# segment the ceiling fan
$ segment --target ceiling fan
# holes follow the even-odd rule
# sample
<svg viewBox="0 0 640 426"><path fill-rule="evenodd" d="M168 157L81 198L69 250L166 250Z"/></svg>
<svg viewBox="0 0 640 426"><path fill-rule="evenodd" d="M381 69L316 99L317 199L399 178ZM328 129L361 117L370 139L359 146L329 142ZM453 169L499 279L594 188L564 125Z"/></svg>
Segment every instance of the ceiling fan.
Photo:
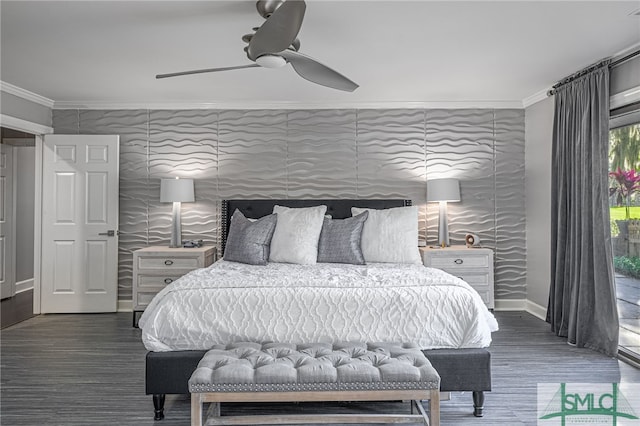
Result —
<svg viewBox="0 0 640 426"><path fill-rule="evenodd" d="M225 71L257 67L276 68L281 67L289 63L298 74L303 78L314 83L339 90L352 92L359 87L356 83L334 70L310 57L298 52L300 45L297 35L300 30L307 4L302 0L259 0L256 5L260 15L266 19L262 26L254 29L255 33L245 35L241 38L249 45L244 49L253 64L227 67L195 70L156 75L156 79L194 74Z"/></svg>

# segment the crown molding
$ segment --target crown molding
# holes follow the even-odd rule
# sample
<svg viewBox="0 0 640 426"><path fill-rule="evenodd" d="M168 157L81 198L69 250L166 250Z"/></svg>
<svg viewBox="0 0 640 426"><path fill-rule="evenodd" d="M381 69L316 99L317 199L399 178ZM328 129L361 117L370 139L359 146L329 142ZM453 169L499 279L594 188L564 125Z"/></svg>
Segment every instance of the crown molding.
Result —
<svg viewBox="0 0 640 426"><path fill-rule="evenodd" d="M526 108L543 100L547 98L548 96L548 90L550 89L544 89L522 100L523 107Z"/></svg>
<svg viewBox="0 0 640 426"><path fill-rule="evenodd" d="M518 101L440 101L418 102L414 101L382 102L310 102L294 102L290 101L276 102L218 102L214 103L200 102L175 102L169 103L147 102L136 103L120 102L95 102L55 101L52 109L88 109L92 110L141 109L170 110L199 109L244 110L271 109L299 110L308 109L433 109L468 109L472 108L483 109L523 109L522 102Z"/></svg>
<svg viewBox="0 0 640 426"><path fill-rule="evenodd" d="M263 101L225 102L194 102L190 101L164 102L115 102L93 101L56 101L37 94L8 83L0 81L0 90L46 107L54 109L118 110L148 109L163 110L206 109L235 110L280 109L298 110L321 109L522 109L523 105L528 106L524 101L482 100L476 101L391 101L369 102L300 102L292 101L270 102Z"/></svg>
<svg viewBox="0 0 640 426"><path fill-rule="evenodd" d="M226 102L196 102L190 101L164 102L115 102L93 101L55 101L6 82L0 81L0 90L46 107L54 109L118 110L148 109L165 110L208 109L235 110L279 109L301 110L318 109L523 109L523 101L482 100L476 101L391 101L369 102L299 102L293 101L271 102L262 101Z"/></svg>
<svg viewBox="0 0 640 426"><path fill-rule="evenodd" d="M41 105L50 108L54 108L54 102L53 100L21 88L17 86L1 81L0 82L0 91L16 96L21 98Z"/></svg>

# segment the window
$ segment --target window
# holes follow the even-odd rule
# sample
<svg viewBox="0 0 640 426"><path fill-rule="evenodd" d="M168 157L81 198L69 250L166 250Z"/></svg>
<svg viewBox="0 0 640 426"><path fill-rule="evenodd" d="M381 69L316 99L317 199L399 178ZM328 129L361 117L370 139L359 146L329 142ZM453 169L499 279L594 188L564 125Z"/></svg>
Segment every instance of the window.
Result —
<svg viewBox="0 0 640 426"><path fill-rule="evenodd" d="M612 118L609 142L609 198L616 287L620 326L619 346L621 355L636 361L640 360L640 108Z"/></svg>

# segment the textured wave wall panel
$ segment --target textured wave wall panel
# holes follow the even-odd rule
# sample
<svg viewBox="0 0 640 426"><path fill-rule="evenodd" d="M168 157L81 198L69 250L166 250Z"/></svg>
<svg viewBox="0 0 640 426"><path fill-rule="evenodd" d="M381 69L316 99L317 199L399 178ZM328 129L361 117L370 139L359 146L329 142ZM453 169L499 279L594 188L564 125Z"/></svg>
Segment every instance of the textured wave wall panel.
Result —
<svg viewBox="0 0 640 426"><path fill-rule="evenodd" d="M210 110L183 110L177 111L157 110L149 113L149 124L148 177L153 196L148 199L148 216L149 220L148 237L149 245L169 245L170 237L167 232L171 225L172 203L159 203L160 179L177 177L194 179L197 184L195 189L197 203L181 203L182 239L202 239L209 243L217 242L215 236L216 228L213 201L216 196L216 190L212 193L204 189L217 186L218 164L218 112Z"/></svg>
<svg viewBox="0 0 640 426"><path fill-rule="evenodd" d="M221 198L287 198L287 112L276 110L253 110L239 111L223 111L219 113L218 148L219 167L218 180L218 193Z"/></svg>
<svg viewBox="0 0 640 426"><path fill-rule="evenodd" d="M183 239L202 239L218 246L220 242L220 200L227 198L410 198L420 209L419 225L422 238L435 245L437 239L437 203L426 204L426 178L457 177L461 183L461 202L449 204L449 220L452 243L463 244L464 233L471 232L480 236L483 245L495 249L496 295L500 299L521 298L526 294L526 241L524 217L524 114L522 110L441 110L409 109L361 110L53 110L53 125L56 133L120 134L120 183L119 300L131 300L132 251L153 244L168 245L170 237L171 204L159 202L159 181L165 177L191 177L195 179L196 202L182 204Z"/></svg>
<svg viewBox="0 0 640 426"><path fill-rule="evenodd" d="M494 129L493 110L428 110L426 121L426 158L428 179L455 178L460 179L461 202L448 202L449 231L452 244L464 244L464 235L469 232L479 236L484 246L495 248L494 149ZM428 203L427 214L430 219L427 229L430 243L437 244L438 230L438 203Z"/></svg>
<svg viewBox="0 0 640 426"><path fill-rule="evenodd" d="M287 141L287 198L353 198L357 197L356 154L356 115L354 110L305 110L288 112Z"/></svg>
<svg viewBox="0 0 640 426"><path fill-rule="evenodd" d="M149 243L148 231L149 227L148 200L154 196L148 178L136 179L125 179L121 177L120 184L119 207L120 211L119 218L119 269L118 273L119 279L119 299L126 300L131 299L133 270L132 254L135 250L146 247Z"/></svg>
<svg viewBox="0 0 640 426"><path fill-rule="evenodd" d="M388 197L408 195L408 191L416 195L416 200L424 200L424 185L426 173L425 165L424 136L424 112L420 110L359 110L357 126L357 167L358 197L363 198Z"/></svg>
<svg viewBox="0 0 640 426"><path fill-rule="evenodd" d="M420 239L425 239L424 231L426 222L425 195L426 170L424 129L425 125L425 110L357 110L357 198L409 198L420 208L419 220Z"/></svg>
<svg viewBox="0 0 640 426"><path fill-rule="evenodd" d="M176 177L204 179L215 179L218 173L217 142L217 112L208 110L195 110L165 111L150 111L148 165L149 163L149 177L155 179Z"/></svg>

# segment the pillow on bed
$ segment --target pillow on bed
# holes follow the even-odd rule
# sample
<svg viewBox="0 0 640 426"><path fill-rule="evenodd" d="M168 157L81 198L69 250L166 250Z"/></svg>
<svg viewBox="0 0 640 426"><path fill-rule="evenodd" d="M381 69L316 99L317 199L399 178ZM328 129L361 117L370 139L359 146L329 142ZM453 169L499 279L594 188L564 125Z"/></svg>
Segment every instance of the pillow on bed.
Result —
<svg viewBox="0 0 640 426"><path fill-rule="evenodd" d="M361 244L362 230L369 213L366 211L356 216L344 219L332 219L325 216L318 244L318 262L330 263L365 264L365 260L361 248Z"/></svg>
<svg viewBox="0 0 640 426"><path fill-rule="evenodd" d="M291 208L275 205L273 211L277 216L277 221L272 240L269 261L274 262L301 264L313 264L317 263L318 242L323 223L324 215L327 209L326 205L304 208Z"/></svg>
<svg viewBox="0 0 640 426"><path fill-rule="evenodd" d="M422 264L418 247L418 206L410 206L386 209L368 209L352 207L352 214L357 215L365 211L370 213L364 225L362 234L361 247L366 262L406 263L417 264Z"/></svg>
<svg viewBox="0 0 640 426"><path fill-rule="evenodd" d="M274 214L269 215L256 220L247 219L240 211L236 209L231 219L229 234L226 243L224 255L224 260L256 265L266 265L269 258L270 245L275 229L277 218Z"/></svg>

